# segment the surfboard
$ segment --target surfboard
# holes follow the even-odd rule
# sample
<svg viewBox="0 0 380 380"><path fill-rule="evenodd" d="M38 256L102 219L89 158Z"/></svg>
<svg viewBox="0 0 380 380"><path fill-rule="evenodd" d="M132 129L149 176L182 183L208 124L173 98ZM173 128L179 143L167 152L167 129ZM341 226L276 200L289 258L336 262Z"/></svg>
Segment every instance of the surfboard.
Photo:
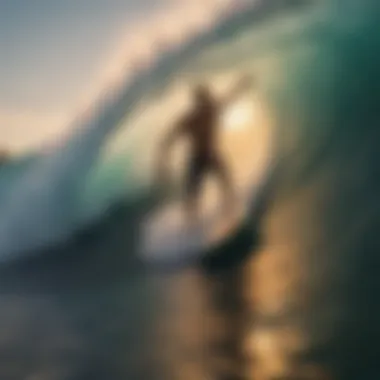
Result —
<svg viewBox="0 0 380 380"><path fill-rule="evenodd" d="M184 207L181 201L169 202L161 207L149 216L142 224L141 245L141 254L145 260L151 263L157 262L162 263L167 262L172 264L177 262L188 263L198 258L199 254L215 245L235 230L243 221L248 211L248 204L255 186L250 186L240 188L236 195L235 206L232 213L226 212L220 200L214 196L213 202L205 196L196 219L190 220L184 211Z"/></svg>

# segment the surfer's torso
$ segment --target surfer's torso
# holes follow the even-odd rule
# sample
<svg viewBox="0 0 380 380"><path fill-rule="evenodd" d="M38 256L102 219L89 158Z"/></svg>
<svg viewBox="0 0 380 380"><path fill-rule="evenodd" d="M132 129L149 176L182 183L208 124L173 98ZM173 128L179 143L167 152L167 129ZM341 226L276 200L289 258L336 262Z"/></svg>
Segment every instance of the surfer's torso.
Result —
<svg viewBox="0 0 380 380"><path fill-rule="evenodd" d="M216 102L209 102L200 107L196 107L186 118L184 125L186 135L190 141L191 150L190 155L197 157L201 157L205 159L213 157L216 153L217 149L217 141L218 115L219 111Z"/></svg>

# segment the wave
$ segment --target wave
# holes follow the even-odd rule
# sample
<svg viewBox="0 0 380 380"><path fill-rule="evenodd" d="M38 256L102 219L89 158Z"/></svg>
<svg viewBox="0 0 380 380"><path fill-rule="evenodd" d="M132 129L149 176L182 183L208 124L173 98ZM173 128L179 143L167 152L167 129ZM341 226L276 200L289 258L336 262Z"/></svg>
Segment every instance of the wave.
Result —
<svg viewBox="0 0 380 380"><path fill-rule="evenodd" d="M164 92L173 79L180 74L194 58L213 46L218 46L234 39L266 16L274 13L277 8L283 10L283 6L273 2L266 2L258 6L251 6L184 44L175 47L157 60L151 67L138 73L131 79L123 80L117 88L108 89L101 99L92 109L91 115L85 120L77 119L72 129L76 131L64 145L53 152L26 159L18 163L10 162L2 170L0 176L0 194L2 209L0 220L0 262L7 262L30 256L31 252L37 252L66 240L77 231L94 222L94 218L100 218L112 204L119 202L123 197L128 207L135 208L135 204L152 204L159 201L159 191L150 185L146 185L133 171L133 159L123 160L123 164L132 169L125 181L120 179L112 180L101 193L109 195L100 201L89 202L88 184L91 183L92 173L98 162L99 154L112 133L128 119L147 96L152 101ZM115 165L111 163L103 167L101 177L115 169ZM289 2L289 8L293 8L293 2ZM110 191L111 183L115 188ZM134 222L139 223L138 217Z"/></svg>

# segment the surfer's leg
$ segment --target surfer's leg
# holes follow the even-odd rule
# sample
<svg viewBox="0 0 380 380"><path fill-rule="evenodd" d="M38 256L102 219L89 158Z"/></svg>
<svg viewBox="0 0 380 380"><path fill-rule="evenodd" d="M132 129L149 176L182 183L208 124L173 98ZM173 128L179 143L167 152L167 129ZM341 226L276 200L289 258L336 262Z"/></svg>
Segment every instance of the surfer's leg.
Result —
<svg viewBox="0 0 380 380"><path fill-rule="evenodd" d="M190 220L194 221L198 218L199 204L198 206L199 198L199 192L204 170L204 166L202 160L198 157L193 157L190 161L188 167L188 171L185 186L185 209L186 213Z"/></svg>
<svg viewBox="0 0 380 380"><path fill-rule="evenodd" d="M226 163L221 156L217 156L213 158L212 166L212 170L217 177L220 182L222 193L223 191L224 205L225 209L230 213L234 208L234 189L233 185L230 171Z"/></svg>

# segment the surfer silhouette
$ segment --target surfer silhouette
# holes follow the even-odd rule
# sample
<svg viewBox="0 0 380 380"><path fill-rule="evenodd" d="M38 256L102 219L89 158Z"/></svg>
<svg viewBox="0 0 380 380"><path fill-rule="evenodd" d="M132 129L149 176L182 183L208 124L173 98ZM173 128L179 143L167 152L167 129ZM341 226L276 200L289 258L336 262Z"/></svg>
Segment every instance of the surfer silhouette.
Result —
<svg viewBox="0 0 380 380"><path fill-rule="evenodd" d="M224 108L237 99L251 84L251 78L247 77L243 77L228 93L220 99L217 99L206 85L198 85L193 90L193 108L183 116L179 120L165 137L160 146L159 169L159 174L165 174L161 171L166 170L167 159L167 155L172 145L179 138L187 138L190 143L190 155L187 166L185 184L185 206L187 215L193 218L197 216L198 208L199 190L207 174L213 174L218 178L224 197L224 204L227 211L232 211L234 200L234 192L230 172L225 161L223 156L217 146L217 134L219 117Z"/></svg>

